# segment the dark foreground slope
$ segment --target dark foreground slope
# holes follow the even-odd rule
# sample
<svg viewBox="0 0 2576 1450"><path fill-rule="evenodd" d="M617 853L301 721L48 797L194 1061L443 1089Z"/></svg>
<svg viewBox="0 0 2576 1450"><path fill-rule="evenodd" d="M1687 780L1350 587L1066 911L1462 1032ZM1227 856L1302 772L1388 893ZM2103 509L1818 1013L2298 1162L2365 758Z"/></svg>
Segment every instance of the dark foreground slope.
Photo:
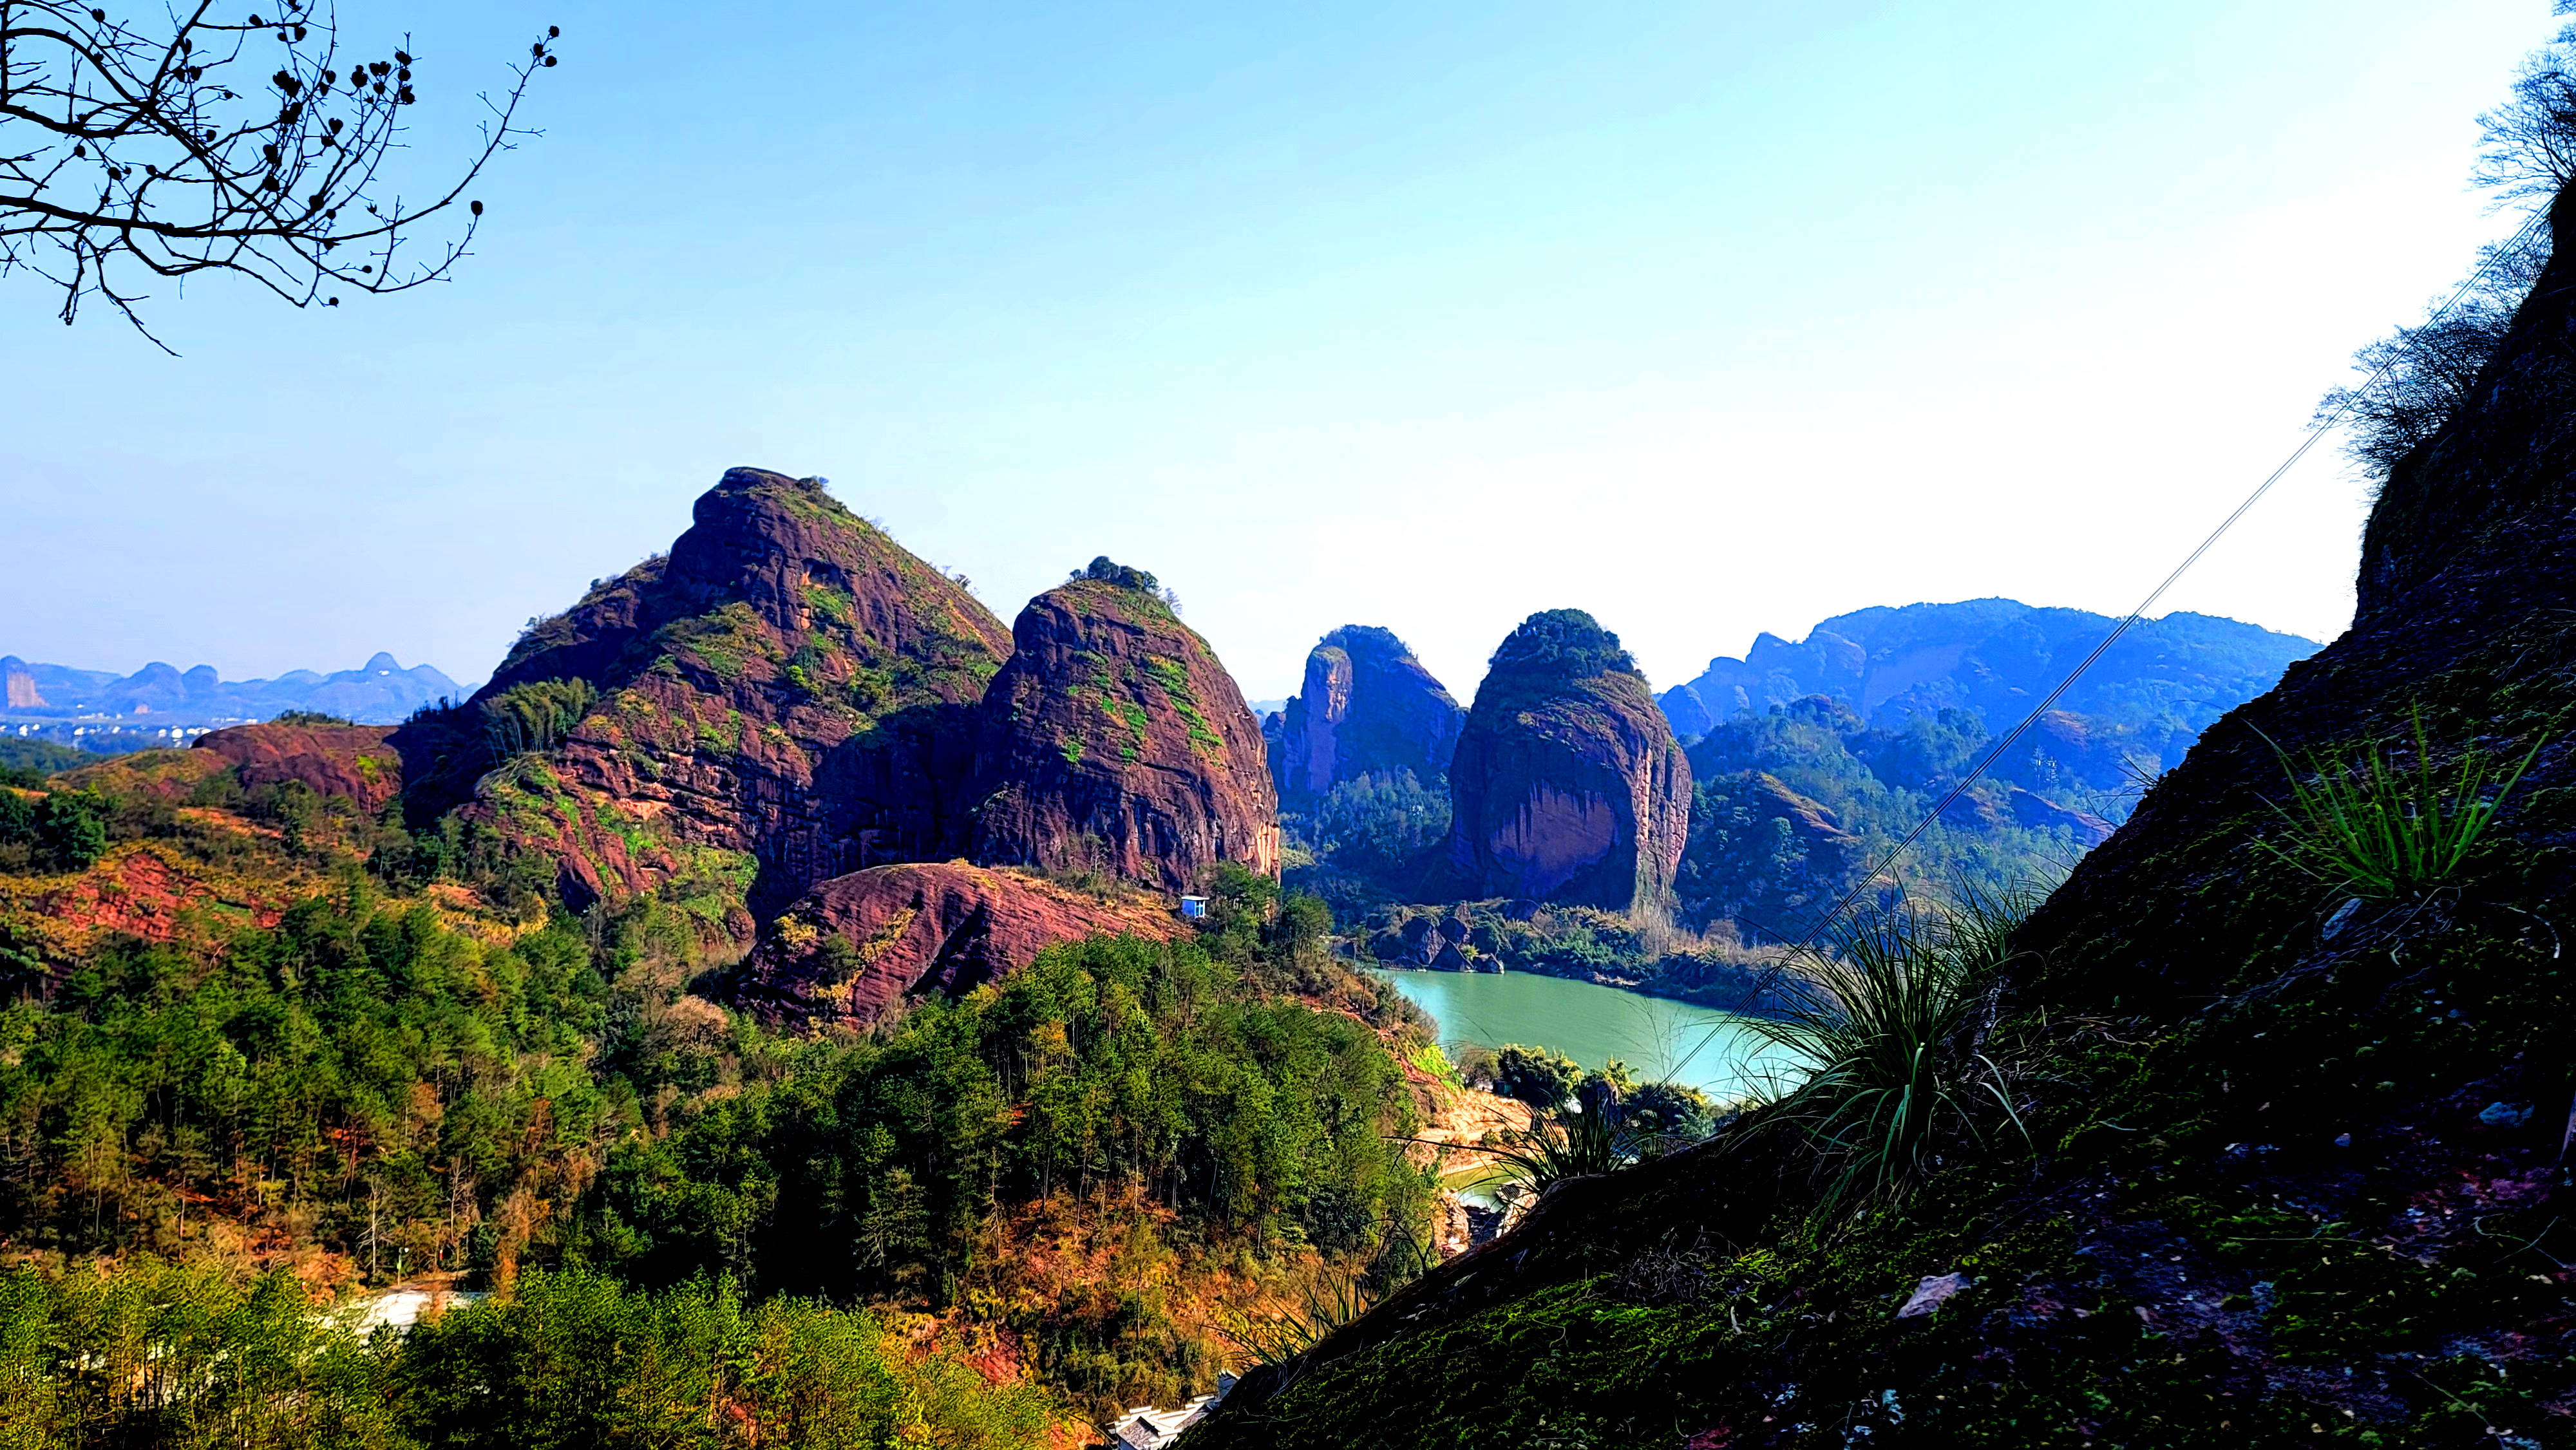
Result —
<svg viewBox="0 0 2576 1450"><path fill-rule="evenodd" d="M2563 1445L2576 1441L2575 1227L2569 1176L2571 1018L2565 950L2576 831L2576 579L2563 565L2576 539L2576 264L2562 247L2465 409L2393 474L2365 539L2359 614L2352 631L2218 724L2032 920L1985 1045L2027 1065L2027 1150L1955 1153L1911 1204L1824 1235L1812 1226L1810 1181L1785 1136L1736 1130L1664 1163L1560 1187L1518 1231L1437 1269L1286 1370L1254 1374L1191 1447L1506 1444L1689 1446ZM2418 715L2441 768L2473 748L2510 760L2549 737L2489 846L2428 900L2360 907L2261 848L2286 833L2267 805L2283 776L2270 744L2350 762L2368 742L2411 742ZM1930 1313L1898 1316L1920 1282L1954 1274L1958 1291Z"/></svg>

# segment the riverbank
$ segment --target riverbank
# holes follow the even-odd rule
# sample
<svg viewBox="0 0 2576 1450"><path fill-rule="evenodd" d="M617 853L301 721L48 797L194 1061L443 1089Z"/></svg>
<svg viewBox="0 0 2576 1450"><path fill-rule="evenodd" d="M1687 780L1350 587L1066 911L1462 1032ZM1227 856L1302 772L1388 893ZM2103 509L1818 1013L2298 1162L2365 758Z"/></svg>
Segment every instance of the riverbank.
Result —
<svg viewBox="0 0 2576 1450"><path fill-rule="evenodd" d="M1450 904L1386 906L1372 913L1350 936L1354 954L1383 967L1478 973L1519 972L1585 982L1744 1015L1776 1016L1791 1005L1782 988L1783 950L1745 946L1727 923L1705 932L1689 932L1638 914L1529 902L1497 900Z"/></svg>
<svg viewBox="0 0 2576 1450"><path fill-rule="evenodd" d="M1667 1081L1696 1088L1723 1103L1761 1091L1786 1069L1778 1051L1747 1028L1745 1015L1594 982L1537 973L1378 968L1380 976L1435 1020L1441 1047L1453 1056L1468 1046L1497 1048L1510 1042L1543 1047L1597 1070L1616 1058L1642 1081Z"/></svg>

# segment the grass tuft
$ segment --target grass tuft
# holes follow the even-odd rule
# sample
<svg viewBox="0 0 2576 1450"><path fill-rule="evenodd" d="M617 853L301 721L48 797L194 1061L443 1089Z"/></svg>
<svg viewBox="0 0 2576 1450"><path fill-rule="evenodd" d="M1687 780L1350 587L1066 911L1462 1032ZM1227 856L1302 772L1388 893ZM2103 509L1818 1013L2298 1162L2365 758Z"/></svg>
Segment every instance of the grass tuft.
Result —
<svg viewBox="0 0 2576 1450"><path fill-rule="evenodd" d="M1756 1036L1783 1049L1808 1071L1803 1080L1770 1094L1760 1121L1800 1132L1814 1148L1826 1186L1819 1205L1827 1213L1902 1198L1940 1163L1944 1148L1964 1142L1984 1150L1994 1128L2007 1125L2028 1139L2011 1099L2011 1075L1982 1049L1991 986L2012 956L2011 932L2036 903L2035 892L1968 890L1955 902L1925 911L1901 905L1855 918L1823 945L1804 949L1782 1015L1745 1023Z"/></svg>
<svg viewBox="0 0 2576 1450"><path fill-rule="evenodd" d="M2392 766L2382 745L2365 746L2361 761L2346 765L2312 750L2299 762L2273 744L2289 782L2290 804L2273 808L2292 828L2289 844L2256 843L2301 871L2369 899L2415 899L2447 882L2468 858L2548 739L2545 735L2500 777L2497 759L2473 744L2461 752L2455 772L2437 776L2420 708L2413 713L2414 762L2411 770Z"/></svg>

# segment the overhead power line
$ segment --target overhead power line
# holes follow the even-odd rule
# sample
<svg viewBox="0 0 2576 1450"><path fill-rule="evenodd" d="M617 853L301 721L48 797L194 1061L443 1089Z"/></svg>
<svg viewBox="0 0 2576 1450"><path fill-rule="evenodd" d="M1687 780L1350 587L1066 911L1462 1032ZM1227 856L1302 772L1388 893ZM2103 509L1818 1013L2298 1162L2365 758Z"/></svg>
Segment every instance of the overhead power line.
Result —
<svg viewBox="0 0 2576 1450"><path fill-rule="evenodd" d="M1826 912L1815 919L1789 949L1792 954L1813 944L1956 802L2097 662L2327 434L2343 423L2361 398L2406 359L2402 350L2381 364L2360 388L2347 391L2341 404L2318 418L2300 444L2010 731ZM2505 245L2491 250L2482 265L2427 319L2427 328L2447 316L2541 228L2547 215L2536 211ZM1785 969L1786 956L1766 967L1729 1011L1739 1014L1751 1006Z"/></svg>

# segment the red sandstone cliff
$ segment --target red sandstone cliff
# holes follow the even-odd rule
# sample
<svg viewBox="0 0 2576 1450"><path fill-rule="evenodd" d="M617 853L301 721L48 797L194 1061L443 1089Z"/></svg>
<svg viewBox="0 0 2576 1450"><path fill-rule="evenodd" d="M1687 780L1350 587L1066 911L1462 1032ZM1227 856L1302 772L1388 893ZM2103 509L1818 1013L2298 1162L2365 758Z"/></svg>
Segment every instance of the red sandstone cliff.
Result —
<svg viewBox="0 0 2576 1450"><path fill-rule="evenodd" d="M1553 900L1618 909L1665 898L1687 839L1691 796L1690 768L1665 719L1615 637L1581 611L1557 610L1531 616L1497 651L1461 735L1451 771L1453 819L1444 865L1448 889L1466 896Z"/></svg>
<svg viewBox="0 0 2576 1450"><path fill-rule="evenodd" d="M824 881L784 912L738 975L733 995L737 1003L773 1021L864 1027L899 1012L909 1000L935 993L955 995L1029 964L1047 945L1097 935L1132 935L1167 941L1187 930L1167 905L1135 898L1110 903L1021 872L944 863L883 866Z"/></svg>
<svg viewBox="0 0 2576 1450"><path fill-rule="evenodd" d="M973 838L975 859L988 863L1095 869L1169 890L1185 890L1214 862L1233 861L1270 876L1279 870L1276 801L1259 726L1208 645L1151 592L1097 579L1078 579L1033 599L1014 624L1012 658L993 681L982 706Z"/></svg>
<svg viewBox="0 0 2576 1450"><path fill-rule="evenodd" d="M198 737L192 745L234 765L243 788L297 781L325 796L347 797L370 815L402 792L403 772L400 754L388 743L394 727L301 725L267 723L213 731Z"/></svg>
<svg viewBox="0 0 2576 1450"><path fill-rule="evenodd" d="M1426 785L1446 777L1466 713L1395 635L1379 627L1345 626L1328 633L1308 656L1302 690L1284 708L1279 749L1272 762L1274 780L1283 799L1322 794L1337 784L1369 775L1408 771Z"/></svg>
<svg viewBox="0 0 2576 1450"><path fill-rule="evenodd" d="M696 501L693 524L668 554L595 586L571 611L533 626L458 718L406 732L407 754L432 758L449 792L470 795L466 818L557 859L569 895L619 898L674 882L681 893L782 904L814 882L878 862L948 854L959 829L955 800L969 763L971 707L1009 649L1008 634L968 591L847 510L813 481L738 467Z"/></svg>

